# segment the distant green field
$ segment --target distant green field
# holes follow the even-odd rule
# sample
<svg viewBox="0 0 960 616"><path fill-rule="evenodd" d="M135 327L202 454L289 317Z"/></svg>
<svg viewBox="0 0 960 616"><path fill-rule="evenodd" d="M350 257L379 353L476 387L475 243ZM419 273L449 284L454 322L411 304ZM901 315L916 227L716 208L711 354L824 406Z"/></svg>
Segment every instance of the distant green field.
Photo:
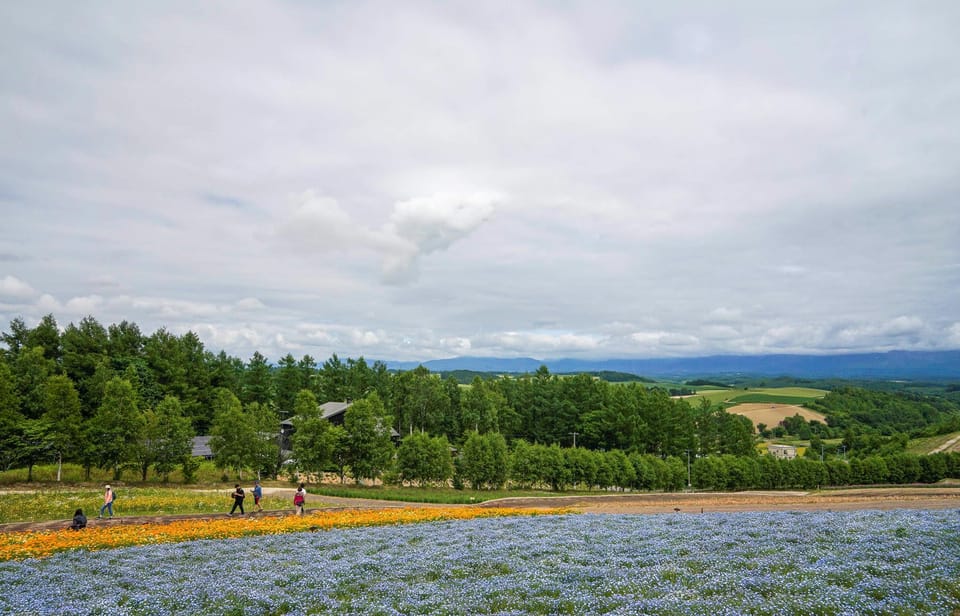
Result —
<svg viewBox="0 0 960 616"><path fill-rule="evenodd" d="M748 394L739 395L729 399L730 405L745 403L773 403L795 405L801 405L815 398L792 396L777 396L761 393L746 393Z"/></svg>
<svg viewBox="0 0 960 616"><path fill-rule="evenodd" d="M910 440L907 447L907 452L917 454L927 454L936 450L940 447L956 439L960 438L960 432L954 432L954 433ZM945 450L949 451L960 451L960 441L957 441Z"/></svg>
<svg viewBox="0 0 960 616"><path fill-rule="evenodd" d="M773 403L799 405L822 397L828 393L826 390L797 387L785 387L781 388L724 389L708 389L698 390L696 397L687 399L694 405L699 397L705 398L713 404L720 403L738 404L743 403Z"/></svg>

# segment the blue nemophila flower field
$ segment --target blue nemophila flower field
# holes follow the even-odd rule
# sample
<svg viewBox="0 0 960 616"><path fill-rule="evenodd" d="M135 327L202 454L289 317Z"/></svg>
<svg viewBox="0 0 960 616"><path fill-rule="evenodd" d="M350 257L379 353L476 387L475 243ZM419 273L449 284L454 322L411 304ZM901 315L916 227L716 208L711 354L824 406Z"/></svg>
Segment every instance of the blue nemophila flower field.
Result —
<svg viewBox="0 0 960 616"><path fill-rule="evenodd" d="M43 560L0 563L0 614L678 614L951 614L960 608L960 511L793 512L680 515L576 515L473 520L136 547L109 551L62 553Z"/></svg>

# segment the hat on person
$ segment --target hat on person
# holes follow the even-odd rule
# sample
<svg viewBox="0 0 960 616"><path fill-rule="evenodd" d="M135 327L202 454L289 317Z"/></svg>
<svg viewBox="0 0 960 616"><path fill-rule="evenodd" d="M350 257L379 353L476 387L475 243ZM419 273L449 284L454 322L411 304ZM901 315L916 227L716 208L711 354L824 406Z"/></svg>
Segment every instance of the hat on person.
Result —
<svg viewBox="0 0 960 616"><path fill-rule="evenodd" d="M106 489L110 489L111 486L109 484L105 486Z"/></svg>

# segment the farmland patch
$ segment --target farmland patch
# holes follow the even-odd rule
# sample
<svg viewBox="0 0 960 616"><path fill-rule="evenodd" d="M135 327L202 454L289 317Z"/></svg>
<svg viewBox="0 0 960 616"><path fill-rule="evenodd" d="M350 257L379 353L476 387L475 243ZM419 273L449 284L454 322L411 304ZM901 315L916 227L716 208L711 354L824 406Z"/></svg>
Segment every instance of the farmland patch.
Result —
<svg viewBox="0 0 960 616"><path fill-rule="evenodd" d="M798 405L771 403L743 403L728 408L727 412L745 416L751 420L755 426L762 423L769 427L777 426L783 419L799 414L808 421L815 420L826 424L826 417L822 414Z"/></svg>

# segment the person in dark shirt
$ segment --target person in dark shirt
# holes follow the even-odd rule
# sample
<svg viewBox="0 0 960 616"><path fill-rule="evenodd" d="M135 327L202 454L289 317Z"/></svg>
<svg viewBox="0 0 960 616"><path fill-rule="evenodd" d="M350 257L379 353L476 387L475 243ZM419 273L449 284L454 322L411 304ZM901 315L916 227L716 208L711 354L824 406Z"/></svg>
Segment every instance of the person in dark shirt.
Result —
<svg viewBox="0 0 960 616"><path fill-rule="evenodd" d="M240 514L242 515L244 514L243 501L245 497L244 490L237 483L235 486L235 490L232 495L234 499L234 503L232 508L228 515L233 515L234 511L239 508Z"/></svg>
<svg viewBox="0 0 960 616"><path fill-rule="evenodd" d="M82 510L83 509L77 509L74 515L70 528L72 530L79 530L85 528L87 523L87 519Z"/></svg>

